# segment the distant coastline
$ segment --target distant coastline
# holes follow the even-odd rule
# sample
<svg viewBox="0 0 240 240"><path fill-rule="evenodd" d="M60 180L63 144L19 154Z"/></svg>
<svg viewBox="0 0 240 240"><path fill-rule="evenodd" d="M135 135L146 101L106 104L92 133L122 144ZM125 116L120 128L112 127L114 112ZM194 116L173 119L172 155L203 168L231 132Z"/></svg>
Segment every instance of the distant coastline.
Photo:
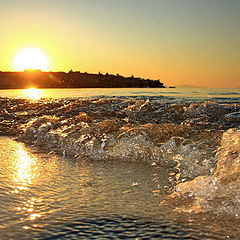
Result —
<svg viewBox="0 0 240 240"><path fill-rule="evenodd" d="M115 75L106 73L107 74L97 73L99 74L87 73L88 72L83 73L79 71L69 71L68 73L64 72L43 72L39 70L26 70L23 72L6 72L0 71L0 89L22 89L31 87L42 88L165 88L164 84L159 80L154 80L141 78L132 76L130 77L125 77L118 74Z"/></svg>

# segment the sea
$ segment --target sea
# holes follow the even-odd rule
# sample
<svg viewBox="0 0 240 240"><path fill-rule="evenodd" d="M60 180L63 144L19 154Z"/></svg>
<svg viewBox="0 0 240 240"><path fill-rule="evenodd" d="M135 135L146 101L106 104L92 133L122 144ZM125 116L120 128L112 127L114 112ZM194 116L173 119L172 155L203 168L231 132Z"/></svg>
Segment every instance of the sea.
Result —
<svg viewBox="0 0 240 240"><path fill-rule="evenodd" d="M32 89L0 90L0 239L221 239L240 239L240 194L239 181L240 105L240 89L180 88L142 89L138 88L120 89L105 88L97 89ZM7 130L8 126L15 129L13 132Z"/></svg>
<svg viewBox="0 0 240 240"><path fill-rule="evenodd" d="M32 91L20 89L0 90L0 97L10 97L49 98L62 98L85 97L145 97L149 97L162 98L169 101L182 102L195 102L208 101L225 102L223 101L232 102L239 102L240 94L240 88L175 88L122 88L73 88L67 89L39 89Z"/></svg>

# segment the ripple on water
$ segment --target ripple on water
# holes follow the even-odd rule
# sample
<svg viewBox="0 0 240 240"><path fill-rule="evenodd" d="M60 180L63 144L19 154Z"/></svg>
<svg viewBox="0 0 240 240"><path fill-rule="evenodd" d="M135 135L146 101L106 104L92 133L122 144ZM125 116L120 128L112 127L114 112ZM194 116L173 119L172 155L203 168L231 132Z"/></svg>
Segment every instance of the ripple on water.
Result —
<svg viewBox="0 0 240 240"><path fill-rule="evenodd" d="M47 239L57 238L58 239L87 239L128 239L132 238L139 239L209 239L222 239L227 236L223 234L225 233L210 231L204 232L203 229L199 229L192 226L185 225L181 223L176 223L162 219L157 222L144 219L136 218L132 217L110 216L105 217L96 217L80 219L73 221L75 222L61 224L61 226L57 226L46 231L39 232L36 237Z"/></svg>
<svg viewBox="0 0 240 240"><path fill-rule="evenodd" d="M146 239L224 239L228 231L234 234L234 230L229 229L229 224L221 230L209 221L205 222L204 218L191 222L182 219L178 220L159 204L164 196L164 187L169 183L163 169L156 166L150 166L140 163L77 160L58 157L54 155L39 153L34 153L23 145L8 138L0 138L0 145L4 151L0 151L0 175L1 179L0 220L0 239L111 239L127 239L131 238ZM234 235L232 239L238 239Z"/></svg>

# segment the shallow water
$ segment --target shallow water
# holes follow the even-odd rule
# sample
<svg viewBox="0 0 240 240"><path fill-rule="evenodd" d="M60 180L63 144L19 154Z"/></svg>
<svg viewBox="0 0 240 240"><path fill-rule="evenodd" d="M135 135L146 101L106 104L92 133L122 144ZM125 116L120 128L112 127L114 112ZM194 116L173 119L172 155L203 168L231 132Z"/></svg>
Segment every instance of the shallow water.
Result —
<svg viewBox="0 0 240 240"><path fill-rule="evenodd" d="M28 147L10 138L0 137L0 239L60 239L117 239L121 238L152 239L239 239L240 233L239 217L240 213L239 169L240 153L240 104L239 89L33 89L31 90L0 90L0 101L0 135L11 135L28 144L34 145Z"/></svg>
<svg viewBox="0 0 240 240"><path fill-rule="evenodd" d="M166 172L163 168L137 163L110 161L93 161L62 158L55 155L37 152L10 138L0 137L0 216L0 239L103 239L199 239L238 239L237 223L219 220L207 215L195 217L174 214L160 204L165 195L165 188L169 184Z"/></svg>

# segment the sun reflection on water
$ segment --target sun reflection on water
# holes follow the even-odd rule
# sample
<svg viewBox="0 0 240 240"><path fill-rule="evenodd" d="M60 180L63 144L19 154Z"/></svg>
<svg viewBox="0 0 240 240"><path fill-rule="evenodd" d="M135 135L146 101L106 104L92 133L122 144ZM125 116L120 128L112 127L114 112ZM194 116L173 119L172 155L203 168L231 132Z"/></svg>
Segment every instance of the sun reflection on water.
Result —
<svg viewBox="0 0 240 240"><path fill-rule="evenodd" d="M42 94L41 95L41 90L39 89L33 88L30 88L22 90L24 91L25 96L31 99L36 100L40 99Z"/></svg>
<svg viewBox="0 0 240 240"><path fill-rule="evenodd" d="M31 156L24 148L25 147L20 144L19 143L16 147L15 154L15 164L14 162L15 173L13 179L13 186L14 190L11 193L18 194L22 191L26 191L33 184L38 172L37 165L37 159ZM39 212L36 212L36 209L42 201L43 200L35 197L29 197L31 198L25 200L25 201L21 202L20 206L16 207L16 210L20 213L25 215L28 220L33 221L36 219L41 217L41 213L40 215ZM22 228L26 229L30 227L29 226L25 226Z"/></svg>
<svg viewBox="0 0 240 240"><path fill-rule="evenodd" d="M14 180L16 184L15 189L16 190L14 191L27 189L28 185L31 184L33 179L35 175L35 172L33 168L34 167L36 163L36 159L33 158L28 155L28 154L20 144L16 146L18 147L17 148L15 153L16 155L16 159L15 166L16 170Z"/></svg>

